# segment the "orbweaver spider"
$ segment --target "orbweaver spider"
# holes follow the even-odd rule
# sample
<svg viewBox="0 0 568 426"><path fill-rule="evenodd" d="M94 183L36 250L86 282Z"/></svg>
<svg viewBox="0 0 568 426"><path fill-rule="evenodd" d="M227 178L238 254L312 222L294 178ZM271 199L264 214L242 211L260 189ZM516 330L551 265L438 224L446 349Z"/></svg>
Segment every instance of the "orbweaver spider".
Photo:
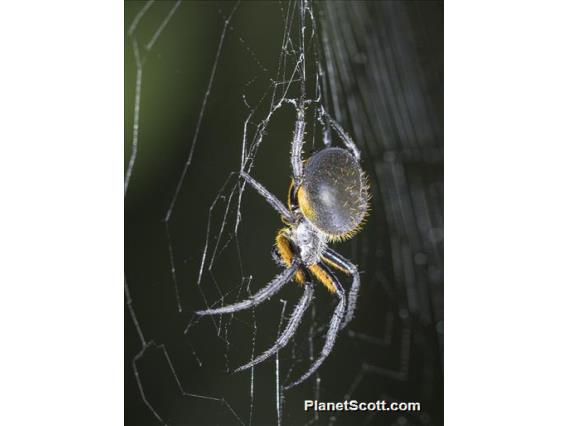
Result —
<svg viewBox="0 0 568 426"><path fill-rule="evenodd" d="M235 372L245 370L268 359L287 344L296 331L313 297L313 280L319 281L338 299L320 356L302 376L284 388L288 389L302 383L317 370L332 350L339 331L349 323L353 317L360 284L360 277L357 267L338 253L328 247L328 242L343 241L352 237L361 227L368 212L369 195L366 177L359 164L360 154L356 146L343 129L330 117L326 115L331 125L347 148L327 147L314 154L304 163L302 159L302 149L305 124L303 105L298 110L292 145L291 161L293 177L289 190L287 208L272 194L245 171L241 171L241 177L249 184L280 214L285 227L277 232L274 255L278 263L285 269L266 286L246 300L223 307L198 311L199 316L233 313L256 306L273 296L292 278L304 287L304 293L294 310L285 328L272 347L248 363L236 369ZM344 290L331 268L352 276L352 284L346 299Z"/></svg>

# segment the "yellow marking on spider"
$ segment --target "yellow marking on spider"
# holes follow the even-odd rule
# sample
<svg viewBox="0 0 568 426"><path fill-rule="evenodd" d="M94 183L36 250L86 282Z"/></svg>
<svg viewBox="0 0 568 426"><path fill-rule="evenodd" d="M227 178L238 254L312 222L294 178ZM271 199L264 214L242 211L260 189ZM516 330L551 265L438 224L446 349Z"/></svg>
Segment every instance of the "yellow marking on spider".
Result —
<svg viewBox="0 0 568 426"><path fill-rule="evenodd" d="M276 240L276 246L278 253L285 264L288 268L292 263L294 254L292 248L288 239L286 235L288 232L288 228L283 228L277 233ZM306 280L303 270L298 270L295 274L295 281L299 284L304 284Z"/></svg>
<svg viewBox="0 0 568 426"><path fill-rule="evenodd" d="M314 221L316 218L316 213L311 204L308 198L308 196L302 185L297 192L298 203L301 211L304 216L309 220Z"/></svg>
<svg viewBox="0 0 568 426"><path fill-rule="evenodd" d="M349 271L340 265L336 263L330 259L324 256L322 256L322 260L328 265L332 267L337 270L341 271L342 273L349 274Z"/></svg>
<svg viewBox="0 0 568 426"><path fill-rule="evenodd" d="M288 190L287 203L289 210L291 211L293 210L292 195L294 187L294 182L295 181L291 180L290 185Z"/></svg>
<svg viewBox="0 0 568 426"><path fill-rule="evenodd" d="M336 293L336 288L332 280L324 269L323 269L317 264L311 264L308 268L313 275L332 293Z"/></svg>

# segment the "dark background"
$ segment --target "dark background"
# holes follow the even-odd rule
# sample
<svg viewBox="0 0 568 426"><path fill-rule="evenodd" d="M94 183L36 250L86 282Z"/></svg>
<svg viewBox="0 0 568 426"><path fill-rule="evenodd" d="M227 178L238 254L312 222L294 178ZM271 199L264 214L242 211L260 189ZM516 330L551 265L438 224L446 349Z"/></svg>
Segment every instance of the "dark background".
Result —
<svg viewBox="0 0 568 426"><path fill-rule="evenodd" d="M252 143L257 127L268 114L273 87L280 86L279 59L288 58L283 83L288 83L298 50L298 4L283 2L192 2L182 2L168 19L174 2L151 3L131 36L127 31L146 3L125 2L125 169L131 159L137 71L141 79L138 150L125 198L125 276L127 292L125 315L125 413L127 425L184 424L188 425L277 424L276 371L274 358L256 367L252 381L250 371L231 375L226 372L246 362L271 345L278 331L284 299L287 315L302 291L293 284L255 310L226 318L196 320L192 312L223 299L229 304L264 285L279 271L269 255L280 219L260 197L247 188L240 207L242 222L234 235L237 205L231 196L236 180L230 173L240 170L244 123L251 108L256 108L248 122L247 147ZM443 271L443 5L438 2L340 2L312 3L317 36L307 43L307 86L313 93L319 64L326 77L322 102L362 149L362 166L370 177L373 211L362 233L335 248L358 264L362 272L362 288L355 320L338 338L335 349L314 377L280 398L282 425L317 424L442 425ZM272 115L254 158L253 175L284 201L290 177L289 153L295 110L286 105ZM306 316L295 340L278 356L281 383L299 376L309 365L310 350L319 351L334 300L319 287L313 309ZM304 413L303 400L341 401L347 398L360 400L419 401L423 407L421 413ZM309 112L305 152L321 149L321 134L314 127L314 116ZM169 221L164 221L192 147L192 158ZM223 33L216 70L197 136L197 125ZM286 24L292 22L285 54L281 48ZM137 42L143 66L137 68L132 43ZM205 267L200 282L198 277L206 243ZM294 80L289 93L296 97L298 86ZM146 48L164 22L159 37ZM235 10L224 31L225 19Z"/></svg>

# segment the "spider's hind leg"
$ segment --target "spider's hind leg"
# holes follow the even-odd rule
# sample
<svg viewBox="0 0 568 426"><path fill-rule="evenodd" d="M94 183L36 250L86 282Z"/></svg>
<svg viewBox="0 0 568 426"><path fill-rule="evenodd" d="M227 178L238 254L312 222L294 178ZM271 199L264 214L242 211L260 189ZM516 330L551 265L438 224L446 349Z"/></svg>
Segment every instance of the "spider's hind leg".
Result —
<svg viewBox="0 0 568 426"><path fill-rule="evenodd" d="M353 155L357 161L360 161L360 156L361 156L359 148L357 147L355 143L346 131L342 127L337 121L335 121L321 106L321 112L328 120L331 126L339 136L342 142L345 146Z"/></svg>
<svg viewBox="0 0 568 426"><path fill-rule="evenodd" d="M291 165L293 174L293 178L296 188L300 187L303 175L303 169L302 150L304 141L305 125L306 127L305 120L304 101L302 97L296 106L297 114L294 129L294 133L292 142L291 159Z"/></svg>

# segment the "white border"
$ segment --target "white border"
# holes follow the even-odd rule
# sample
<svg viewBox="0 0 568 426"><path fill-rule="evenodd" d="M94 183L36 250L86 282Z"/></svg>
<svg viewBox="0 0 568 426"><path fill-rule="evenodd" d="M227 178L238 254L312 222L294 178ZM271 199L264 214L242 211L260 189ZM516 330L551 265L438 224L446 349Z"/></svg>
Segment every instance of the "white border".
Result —
<svg viewBox="0 0 568 426"><path fill-rule="evenodd" d="M568 103L567 6L560 2L450 2L446 4L445 29L445 251L445 389L446 425L532 425L553 424L565 418L568 352L567 347L568 278L565 266L568 254L567 219Z"/></svg>
<svg viewBox="0 0 568 426"><path fill-rule="evenodd" d="M2 202L0 224L0 334L2 338L0 377L0 424L100 425L121 423L123 416L123 247L122 243L123 115L123 11L120 2L11 2L2 3L0 14L0 39L2 43L0 75L0 194ZM546 424L564 418L568 353L566 345L568 282L565 264L568 253L567 208L567 130L568 70L566 50L568 9L560 2L448 2L446 6L446 278L445 363L446 425L512 424Z"/></svg>
<svg viewBox="0 0 568 426"><path fill-rule="evenodd" d="M77 1L7 1L0 6L0 200L0 341L0 424L7 425L101 425L120 424L123 420L123 243L123 5L116 1L81 2Z"/></svg>

